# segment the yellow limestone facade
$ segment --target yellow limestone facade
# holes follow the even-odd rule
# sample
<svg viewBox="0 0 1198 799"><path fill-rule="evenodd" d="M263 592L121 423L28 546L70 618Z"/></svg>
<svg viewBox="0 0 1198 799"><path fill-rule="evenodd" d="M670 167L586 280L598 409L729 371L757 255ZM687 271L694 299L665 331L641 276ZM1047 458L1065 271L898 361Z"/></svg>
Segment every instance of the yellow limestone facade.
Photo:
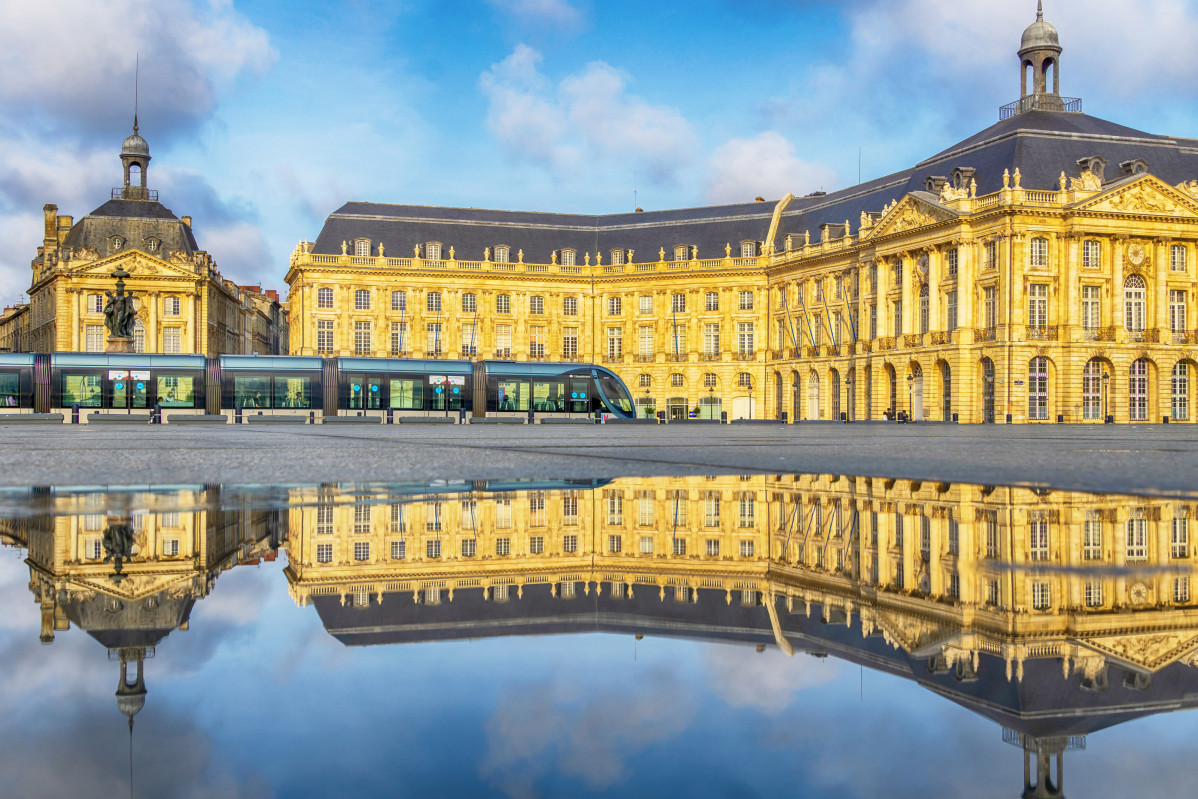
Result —
<svg viewBox="0 0 1198 799"><path fill-rule="evenodd" d="M293 315L289 347L293 354L582 360L607 364L626 381L640 405L682 419L698 405L702 415L799 420L876 419L902 413L917 421L1010 422L1193 421L1197 416L1198 155L1182 141L1149 134L1080 113L1082 101L1057 95L1061 50L1056 29L1039 18L1024 34L1020 49L1021 99L1001 109L999 123L908 170L833 193L747 204L597 217L350 203L330 216L317 240L297 245L286 276Z"/></svg>

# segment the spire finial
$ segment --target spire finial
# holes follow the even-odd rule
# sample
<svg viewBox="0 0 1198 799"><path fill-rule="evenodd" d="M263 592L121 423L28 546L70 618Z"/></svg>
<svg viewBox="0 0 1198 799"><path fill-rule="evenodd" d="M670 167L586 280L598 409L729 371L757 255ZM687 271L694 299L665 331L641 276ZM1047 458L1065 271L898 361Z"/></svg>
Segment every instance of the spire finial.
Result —
<svg viewBox="0 0 1198 799"><path fill-rule="evenodd" d="M1037 9L1037 21L1043 21L1043 17L1042 0L1038 0Z"/></svg>
<svg viewBox="0 0 1198 799"><path fill-rule="evenodd" d="M139 52L135 56L135 111L133 129L135 135L138 134L138 105L139 83Z"/></svg>

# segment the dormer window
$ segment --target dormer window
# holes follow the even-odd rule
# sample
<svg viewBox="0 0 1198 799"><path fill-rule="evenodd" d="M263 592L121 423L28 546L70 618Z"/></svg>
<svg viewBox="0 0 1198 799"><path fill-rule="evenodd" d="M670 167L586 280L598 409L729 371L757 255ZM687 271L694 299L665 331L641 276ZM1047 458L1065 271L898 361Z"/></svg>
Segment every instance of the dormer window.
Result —
<svg viewBox="0 0 1198 799"><path fill-rule="evenodd" d="M368 239L359 239L354 241L354 255L358 257L369 257L371 253L371 241Z"/></svg>
<svg viewBox="0 0 1198 799"><path fill-rule="evenodd" d="M625 262L625 252L621 249L614 249L610 251L610 263L613 265L623 265Z"/></svg>
<svg viewBox="0 0 1198 799"><path fill-rule="evenodd" d="M576 263L576 251L573 249L562 249L560 252L560 264L564 266L574 266Z"/></svg>
<svg viewBox="0 0 1198 799"><path fill-rule="evenodd" d="M144 246L147 252L152 253L157 252L161 242L157 239L152 237L146 239L144 242Z"/></svg>
<svg viewBox="0 0 1198 799"><path fill-rule="evenodd" d="M441 260L441 242L429 242L425 244L425 258L428 260Z"/></svg>
<svg viewBox="0 0 1198 799"><path fill-rule="evenodd" d="M674 249L674 260L677 262L687 261L689 257L689 249L687 245L677 245Z"/></svg>
<svg viewBox="0 0 1198 799"><path fill-rule="evenodd" d="M740 252L742 258L756 257L757 253L757 241L742 241L740 244Z"/></svg>
<svg viewBox="0 0 1198 799"><path fill-rule="evenodd" d="M506 245L497 245L494 249L494 261L498 263L506 263L510 262L510 248Z"/></svg>
<svg viewBox="0 0 1198 799"><path fill-rule="evenodd" d="M122 249L125 243L124 239L120 236L114 236L111 240L111 248L114 252L118 251Z"/></svg>

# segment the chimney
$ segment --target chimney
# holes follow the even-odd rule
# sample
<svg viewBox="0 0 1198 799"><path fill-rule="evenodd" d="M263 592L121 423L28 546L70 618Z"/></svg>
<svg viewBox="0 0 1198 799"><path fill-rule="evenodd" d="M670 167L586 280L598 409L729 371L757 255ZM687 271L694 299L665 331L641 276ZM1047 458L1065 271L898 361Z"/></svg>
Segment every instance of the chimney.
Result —
<svg viewBox="0 0 1198 799"><path fill-rule="evenodd" d="M192 222L192 216L181 216L181 220L186 227L191 228Z"/></svg>
<svg viewBox="0 0 1198 799"><path fill-rule="evenodd" d="M47 204L43 207L45 219L44 234L44 238L47 243L53 242L57 242L57 206L54 204Z"/></svg>

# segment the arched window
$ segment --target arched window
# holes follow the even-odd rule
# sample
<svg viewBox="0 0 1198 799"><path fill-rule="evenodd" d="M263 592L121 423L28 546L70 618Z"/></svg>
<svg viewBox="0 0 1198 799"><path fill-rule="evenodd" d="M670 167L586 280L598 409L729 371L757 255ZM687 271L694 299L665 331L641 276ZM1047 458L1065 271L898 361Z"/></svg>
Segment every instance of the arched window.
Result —
<svg viewBox="0 0 1198 799"><path fill-rule="evenodd" d="M750 373L744 372L737 374L737 386L743 388L752 388L752 377Z"/></svg>
<svg viewBox="0 0 1198 799"><path fill-rule="evenodd" d="M1046 420L1048 416L1048 359L1041 355L1032 359L1029 364L1028 385L1028 420Z"/></svg>
<svg viewBox="0 0 1198 799"><path fill-rule="evenodd" d="M673 373L671 376L671 387L684 387L684 376L680 373Z"/></svg>
<svg viewBox="0 0 1198 799"><path fill-rule="evenodd" d="M651 387L652 383L652 379L651 375L647 374L641 374L639 377L639 386L643 388L647 388Z"/></svg>
<svg viewBox="0 0 1198 799"><path fill-rule="evenodd" d="M1131 275L1126 279L1124 288L1125 298L1125 311L1124 326L1130 332L1142 332L1145 326L1146 316L1146 306L1145 302L1146 288L1144 280L1139 275Z"/></svg>
<svg viewBox="0 0 1198 799"><path fill-rule="evenodd" d="M1142 421L1148 418L1147 398L1148 394L1148 367L1146 359L1140 358L1133 362L1129 371L1129 419L1133 421Z"/></svg>
<svg viewBox="0 0 1198 799"><path fill-rule="evenodd" d="M506 245L497 245L494 250L494 261L498 263L506 263L510 261L510 248Z"/></svg>
<svg viewBox="0 0 1198 799"><path fill-rule="evenodd" d="M1102 379L1103 371L1102 362L1093 359L1087 362L1083 370L1082 401L1082 419L1093 420L1102 418L1102 399L1103 383Z"/></svg>
<svg viewBox="0 0 1198 799"><path fill-rule="evenodd" d="M706 388L716 387L718 383L716 374L712 373L705 373L703 377L703 386Z"/></svg>
<svg viewBox="0 0 1198 799"><path fill-rule="evenodd" d="M1188 399L1189 365L1186 361L1178 361L1173 368L1171 379L1171 415L1173 420L1178 421L1188 420L1189 416L1188 409Z"/></svg>

